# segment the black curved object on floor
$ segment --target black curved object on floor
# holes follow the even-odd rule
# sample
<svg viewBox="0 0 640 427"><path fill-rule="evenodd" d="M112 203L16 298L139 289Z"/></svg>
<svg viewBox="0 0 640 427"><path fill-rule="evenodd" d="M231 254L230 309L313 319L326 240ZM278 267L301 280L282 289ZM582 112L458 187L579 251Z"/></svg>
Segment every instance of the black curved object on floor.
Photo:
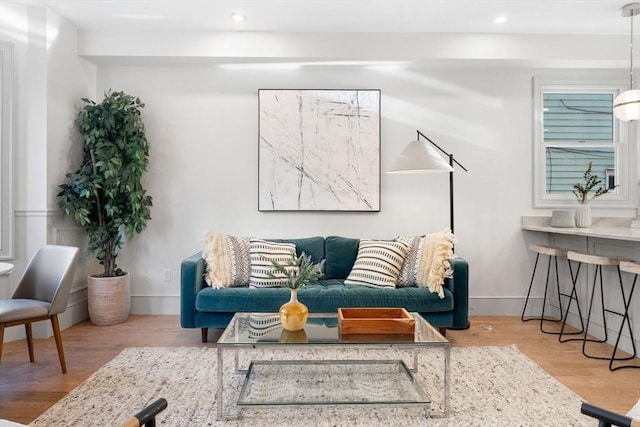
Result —
<svg viewBox="0 0 640 427"><path fill-rule="evenodd" d="M129 419L119 426L122 427L138 427L142 426L151 427L156 427L156 422L155 417L162 411L167 408L168 404L166 399L160 398L146 407Z"/></svg>
<svg viewBox="0 0 640 427"><path fill-rule="evenodd" d="M615 413L599 407L586 403L582 403L581 409L581 413L597 419L599 423L598 426L603 427L617 426L622 427L630 427L640 422L639 420Z"/></svg>

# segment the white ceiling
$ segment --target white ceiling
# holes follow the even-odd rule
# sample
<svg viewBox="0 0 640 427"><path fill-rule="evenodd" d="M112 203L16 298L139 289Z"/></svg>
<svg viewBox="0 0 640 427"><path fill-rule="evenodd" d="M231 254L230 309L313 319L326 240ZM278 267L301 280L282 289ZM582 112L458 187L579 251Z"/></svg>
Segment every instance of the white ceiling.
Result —
<svg viewBox="0 0 640 427"><path fill-rule="evenodd" d="M81 29L132 31L170 30L175 31L281 31L328 32L425 32L448 33L514 33L629 34L630 19L621 17L621 8L630 1L620 0L348 0L14 0L24 4L49 7ZM229 18L232 12L241 12L247 16L243 23L235 23ZM499 15L507 16L507 21L499 25L492 21Z"/></svg>

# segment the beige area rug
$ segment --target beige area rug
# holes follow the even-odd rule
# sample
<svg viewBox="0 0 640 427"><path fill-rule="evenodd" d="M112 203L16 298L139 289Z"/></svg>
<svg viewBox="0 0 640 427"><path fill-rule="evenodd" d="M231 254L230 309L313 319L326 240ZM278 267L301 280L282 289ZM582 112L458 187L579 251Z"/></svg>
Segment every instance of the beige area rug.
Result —
<svg viewBox="0 0 640 427"><path fill-rule="evenodd" d="M242 412L241 419L220 421L216 419L216 348L127 348L33 422L33 426L115 426L161 396L168 400L168 408L157 417L158 425L173 426L353 426L593 426L593 420L580 413L581 398L549 375L514 346L506 347L451 347L451 415L447 418L424 418L424 411L413 408L389 408L353 406L344 408L263 408ZM433 398L437 409L442 373L442 355L428 352L418 358L418 378ZM297 360L303 360L310 355L295 349L280 349L277 356ZM244 376L231 374L225 385L239 392ZM257 350L264 361L273 358L264 350ZM341 359L345 352L333 352L327 358ZM367 349L359 356L370 357L373 353ZM225 372L235 372L231 367Z"/></svg>

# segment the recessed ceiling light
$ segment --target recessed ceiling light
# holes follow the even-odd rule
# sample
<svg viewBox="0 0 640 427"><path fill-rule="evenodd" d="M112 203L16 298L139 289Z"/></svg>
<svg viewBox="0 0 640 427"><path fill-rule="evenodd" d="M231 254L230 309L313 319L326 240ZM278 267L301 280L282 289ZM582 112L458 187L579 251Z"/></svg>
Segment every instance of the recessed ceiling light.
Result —
<svg viewBox="0 0 640 427"><path fill-rule="evenodd" d="M245 16L241 13L237 12L235 12L230 15L231 19L236 22L242 22L245 20Z"/></svg>
<svg viewBox="0 0 640 427"><path fill-rule="evenodd" d="M494 23L499 24L501 24L507 21L507 17L505 16L499 16L494 19Z"/></svg>

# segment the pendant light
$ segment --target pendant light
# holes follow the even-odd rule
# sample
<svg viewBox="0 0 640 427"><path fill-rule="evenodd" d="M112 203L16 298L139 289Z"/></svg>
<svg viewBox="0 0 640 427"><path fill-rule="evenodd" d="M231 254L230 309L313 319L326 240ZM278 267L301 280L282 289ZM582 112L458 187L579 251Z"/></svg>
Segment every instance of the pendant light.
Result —
<svg viewBox="0 0 640 427"><path fill-rule="evenodd" d="M625 121L640 120L640 90L633 88L633 80L634 76L633 65L633 41L634 33L633 29L634 21L634 16L640 14L640 3L636 2L625 5L622 9L622 17L629 17L631 22L630 41L630 90L625 91L618 95L614 101L613 108L614 115L619 119Z"/></svg>

